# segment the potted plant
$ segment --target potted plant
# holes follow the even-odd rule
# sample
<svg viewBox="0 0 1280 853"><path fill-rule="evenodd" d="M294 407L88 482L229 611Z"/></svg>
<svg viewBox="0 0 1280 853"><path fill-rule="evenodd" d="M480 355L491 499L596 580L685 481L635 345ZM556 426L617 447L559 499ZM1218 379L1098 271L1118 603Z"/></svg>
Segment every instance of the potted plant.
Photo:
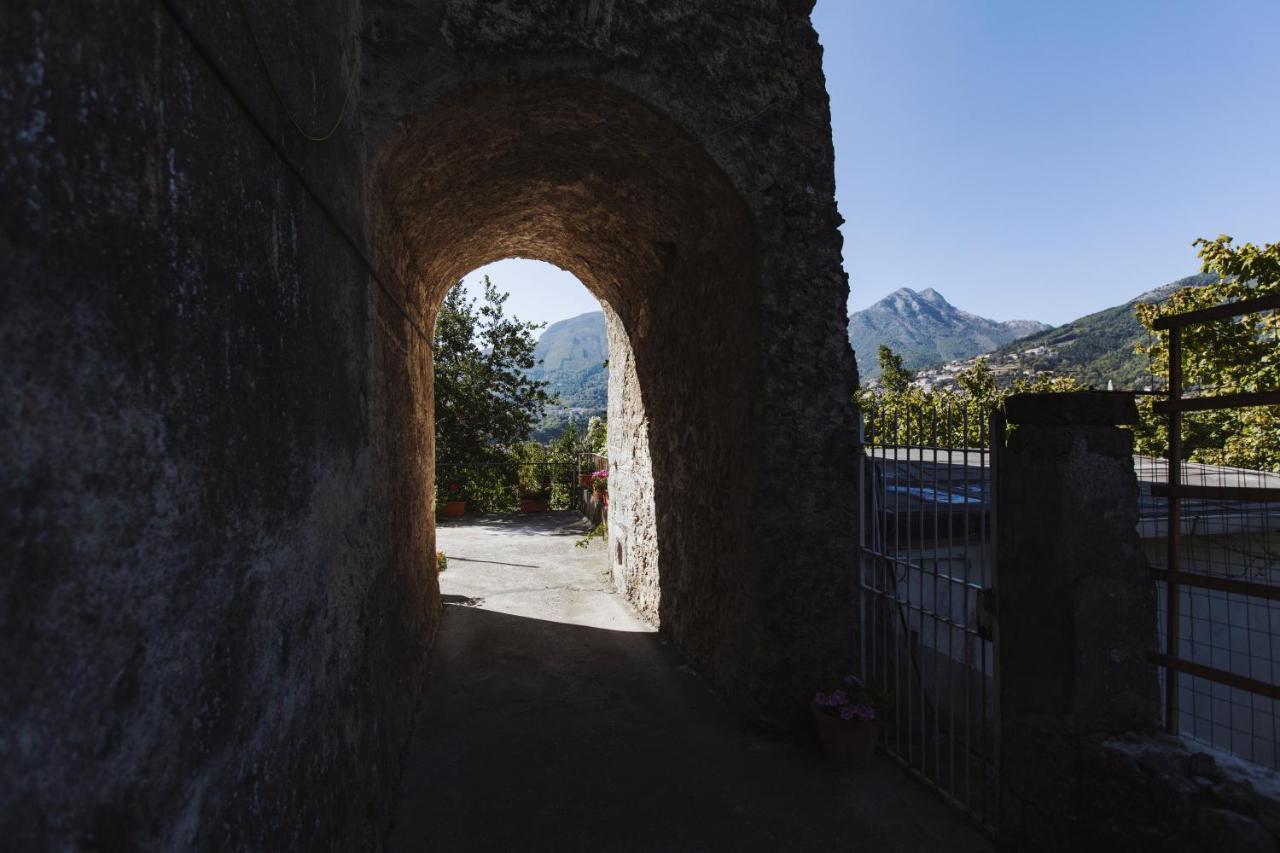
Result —
<svg viewBox="0 0 1280 853"><path fill-rule="evenodd" d="M826 680L815 694L811 707L822 749L831 760L843 766L855 766L865 763L874 753L880 732L880 717L885 705L879 692L854 675L845 675L838 678Z"/></svg>
<svg viewBox="0 0 1280 853"><path fill-rule="evenodd" d="M604 506L608 507L608 481L609 473L607 469L603 469L591 473L591 488L594 496L599 500L603 502Z"/></svg>
<svg viewBox="0 0 1280 853"><path fill-rule="evenodd" d="M522 488L520 500L521 511L525 513L539 513L548 511L551 491L551 485L549 481L544 481L535 489Z"/></svg>
<svg viewBox="0 0 1280 853"><path fill-rule="evenodd" d="M465 490L462 483L456 482L449 482L440 489L440 494L437 499L438 515L448 518L460 517L465 513L466 505Z"/></svg>

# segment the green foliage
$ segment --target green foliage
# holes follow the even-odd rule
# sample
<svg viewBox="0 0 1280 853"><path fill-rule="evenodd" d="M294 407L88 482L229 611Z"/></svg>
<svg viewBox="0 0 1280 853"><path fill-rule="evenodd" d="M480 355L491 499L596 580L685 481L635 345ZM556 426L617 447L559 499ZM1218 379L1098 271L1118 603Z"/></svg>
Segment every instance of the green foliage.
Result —
<svg viewBox="0 0 1280 853"><path fill-rule="evenodd" d="M542 420L530 435L533 439L545 444L553 443L560 438L565 431L571 424L580 429L578 425L593 417L603 416L606 411L602 409L587 413L553 408L548 410Z"/></svg>
<svg viewBox="0 0 1280 853"><path fill-rule="evenodd" d="M877 358L881 373L881 380L885 388L889 393L900 394L906 391L914 377L913 373L904 368L902 357L891 349L888 345L880 344L878 348Z"/></svg>
<svg viewBox="0 0 1280 853"><path fill-rule="evenodd" d="M599 417L592 417L588 423L585 441L586 449L590 452L598 454L605 454L607 446L607 421Z"/></svg>
<svg viewBox="0 0 1280 853"><path fill-rule="evenodd" d="M578 488L573 476L577 471L579 457L585 448L585 444L575 424L570 423L563 433L547 450L547 461L558 465L551 469L554 476L551 483L550 499L554 506L568 506L573 492Z"/></svg>
<svg viewBox="0 0 1280 853"><path fill-rule="evenodd" d="M557 462L576 463L578 457L586 448L586 444L574 423L569 423L565 430L551 445L548 451L548 460Z"/></svg>
<svg viewBox="0 0 1280 853"><path fill-rule="evenodd" d="M608 530L607 521L603 521L594 528L582 539L575 542L575 547L582 548L588 547L593 540L602 540L607 541Z"/></svg>
<svg viewBox="0 0 1280 853"><path fill-rule="evenodd" d="M1019 378L1008 388L1000 389L985 358L978 358L972 366L957 375L958 390L940 389L927 391L907 384L886 385L882 390L859 389L855 399L863 414L868 443L931 446L952 449L989 447L988 418L991 412L1002 407L1007 396L1014 393L1045 392L1067 392L1081 389L1080 383L1068 377L1041 377L1031 380ZM894 365L896 356L888 347L882 346L881 365Z"/></svg>
<svg viewBox="0 0 1280 853"><path fill-rule="evenodd" d="M436 456L439 463L497 461L505 457L508 449L527 439L552 399L545 391L546 383L529 377L526 372L534 366L535 332L542 325L505 317L502 307L508 295L499 292L485 276L483 301L468 300L460 284L449 291L437 317L434 339Z"/></svg>
<svg viewBox="0 0 1280 853"><path fill-rule="evenodd" d="M442 573L447 570L448 560L446 554L442 551L436 551L436 567L438 573Z"/></svg>
<svg viewBox="0 0 1280 853"><path fill-rule="evenodd" d="M546 464L549 460L547 449L535 442L529 441L516 446L513 450L514 457L519 461L518 472L519 491L522 497L540 499L549 499L551 490L550 472Z"/></svg>
<svg viewBox="0 0 1280 853"><path fill-rule="evenodd" d="M446 468L438 466L437 473L438 482L445 473L451 480L465 482L465 498L468 502L468 512L512 512L518 509L517 497L518 467L514 466L485 465L481 466L450 466Z"/></svg>
<svg viewBox="0 0 1280 853"><path fill-rule="evenodd" d="M1272 311L1184 327L1182 333L1184 395L1209 396L1280 389L1280 312ZM1157 318L1280 292L1280 243L1258 246L1248 243L1236 247L1230 236L1223 235L1214 240L1196 239L1204 272L1216 274L1216 282L1179 291L1162 304L1139 304L1136 309L1138 320L1150 331ZM1183 420L1183 452L1186 457L1198 462L1280 472L1280 405L1206 412L1186 413ZM1167 417L1154 413L1154 400L1139 401L1145 418L1136 433L1139 452L1160 456L1168 454ZM1136 351L1147 357L1153 374L1167 376L1169 366L1168 331L1156 332L1152 343L1136 346Z"/></svg>
<svg viewBox="0 0 1280 853"><path fill-rule="evenodd" d="M468 500L466 484L461 478L453 477L438 477L436 484L436 495L437 505L452 501L463 501Z"/></svg>
<svg viewBox="0 0 1280 853"><path fill-rule="evenodd" d="M997 398L997 386L994 375L989 366L985 357L979 357L975 362L973 366L962 371L957 375L956 380L962 393L983 404L989 404Z"/></svg>
<svg viewBox="0 0 1280 853"><path fill-rule="evenodd" d="M521 446L510 450L511 456L505 462L470 465L442 465L437 468L437 482L458 481L466 482L467 513L512 513L520 511L520 497L548 498L551 510L568 509L576 497L577 462L558 462L551 458L551 452L543 450L542 455L536 450ZM549 460L542 464L538 463L543 459Z"/></svg>
<svg viewBox="0 0 1280 853"><path fill-rule="evenodd" d="M997 362L1008 355L1018 354L1018 367L1069 376L1086 386L1105 389L1109 380L1117 389L1140 389L1153 383L1147 358L1135 352L1135 347L1149 337L1134 313L1139 302L1161 303L1183 288L1204 286L1216 280L1214 275L1194 275L1150 291L1128 302L1090 314L1058 327L1037 333L1004 345L990 354ZM1043 352L1028 354L1027 349L1045 348Z"/></svg>

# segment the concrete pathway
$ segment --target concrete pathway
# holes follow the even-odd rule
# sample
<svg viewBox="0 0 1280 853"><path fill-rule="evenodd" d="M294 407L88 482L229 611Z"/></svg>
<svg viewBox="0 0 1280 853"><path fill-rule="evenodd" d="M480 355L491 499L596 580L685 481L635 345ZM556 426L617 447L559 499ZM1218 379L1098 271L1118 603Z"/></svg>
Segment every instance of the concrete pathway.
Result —
<svg viewBox="0 0 1280 853"><path fill-rule="evenodd" d="M984 839L933 795L885 758L862 770L841 773L828 767L808 745L765 739L745 732L689 668L681 664L610 586L604 543L574 549L587 525L570 513L524 517L491 517L439 525L438 545L450 558L441 581L447 604L417 734L408 752L402 801L390 845L393 851L810 851L977 851L990 849Z"/></svg>

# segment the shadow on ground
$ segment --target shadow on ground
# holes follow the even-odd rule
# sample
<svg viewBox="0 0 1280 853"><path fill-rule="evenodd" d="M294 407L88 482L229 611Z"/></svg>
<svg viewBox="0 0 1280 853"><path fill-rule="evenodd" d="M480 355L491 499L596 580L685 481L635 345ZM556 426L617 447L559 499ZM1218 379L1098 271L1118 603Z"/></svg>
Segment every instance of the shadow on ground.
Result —
<svg viewBox="0 0 1280 853"><path fill-rule="evenodd" d="M540 535L582 537L594 526L578 512L553 511L542 513L502 513L465 515L459 518L442 518L437 521L437 530L455 530L460 529L502 531L517 531L522 535Z"/></svg>
<svg viewBox="0 0 1280 853"><path fill-rule="evenodd" d="M390 846L392 850L559 850L624 851L673 850L864 850L868 851L983 850L988 845L958 816L885 759L861 770L840 772L826 766L812 747L763 739L741 730L698 677L676 660L640 622L623 620L623 631L486 610L493 603L458 596L446 607L428 694L407 762L404 796ZM563 590L543 589L540 597L563 595Z"/></svg>

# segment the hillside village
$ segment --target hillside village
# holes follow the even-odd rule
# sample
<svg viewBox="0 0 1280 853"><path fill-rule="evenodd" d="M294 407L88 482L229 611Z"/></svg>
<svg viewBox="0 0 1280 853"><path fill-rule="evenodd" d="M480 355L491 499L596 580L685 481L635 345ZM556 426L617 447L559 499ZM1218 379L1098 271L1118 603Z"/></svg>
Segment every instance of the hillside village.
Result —
<svg viewBox="0 0 1280 853"><path fill-rule="evenodd" d="M1065 350L1072 344L1070 340L1056 345L1040 344L1011 352L999 351L964 359L953 360L941 365L916 369L911 385L924 391L947 390L958 390L957 376L973 367L984 360L992 373L999 388L1008 388L1018 379L1031 380L1073 375L1067 372L1045 369L1037 365L1048 359L1063 359ZM880 377L873 377L862 383L869 389L878 389L883 386ZM1152 391L1153 385L1145 384L1128 390ZM1116 391L1116 382L1110 379L1104 388Z"/></svg>

